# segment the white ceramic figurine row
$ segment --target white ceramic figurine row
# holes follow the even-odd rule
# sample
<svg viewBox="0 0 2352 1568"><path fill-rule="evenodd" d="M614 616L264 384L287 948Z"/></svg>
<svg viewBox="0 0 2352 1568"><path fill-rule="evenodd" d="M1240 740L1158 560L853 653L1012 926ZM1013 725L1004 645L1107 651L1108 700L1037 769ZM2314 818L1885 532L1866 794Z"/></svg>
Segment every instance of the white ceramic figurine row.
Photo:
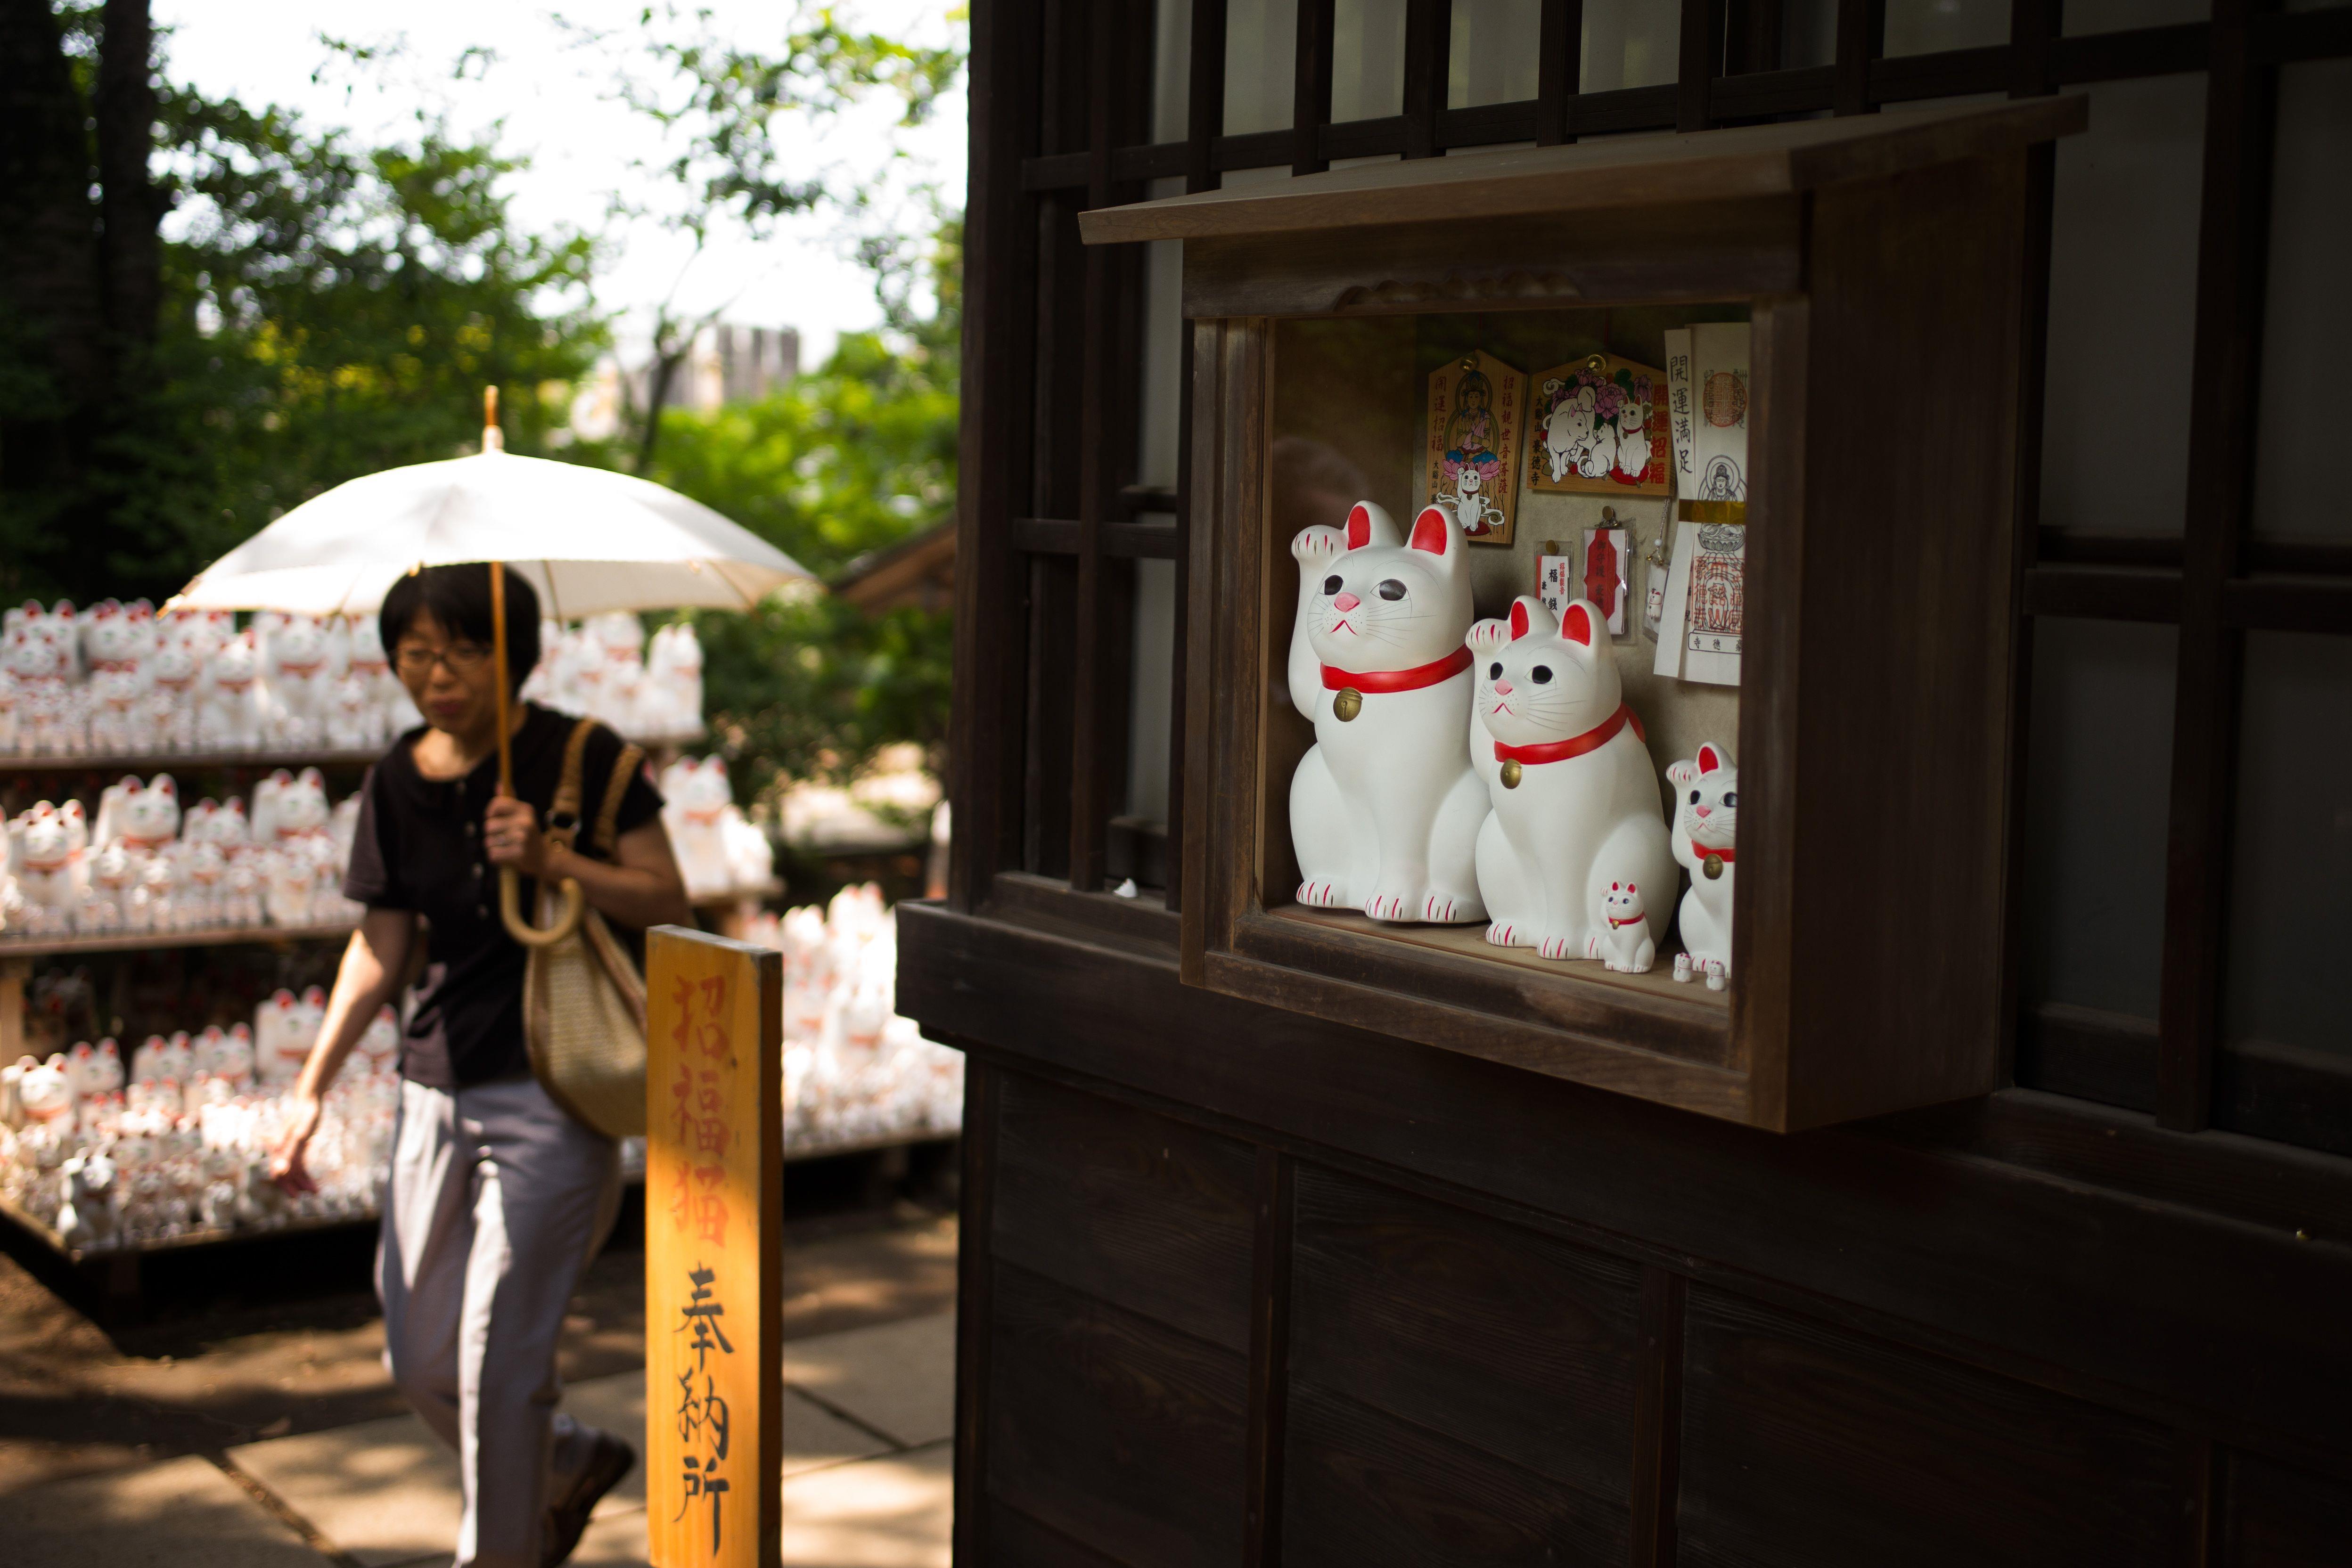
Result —
<svg viewBox="0 0 2352 1568"><path fill-rule="evenodd" d="M110 600L80 612L63 600L47 611L31 601L0 617L0 756L142 755L281 749L376 749L420 719L386 660L373 616L320 618L262 612L241 632L229 612L152 611L144 601L126 605Z"/></svg>
<svg viewBox="0 0 2352 1568"><path fill-rule="evenodd" d="M28 1056L0 1072L0 1194L78 1250L100 1250L205 1234L278 1228L299 1219L358 1218L373 1213L397 1102L398 1024L387 1007L365 1031L359 1051L326 1096L320 1128L306 1157L320 1191L291 1198L268 1180L266 1168L285 1121L284 1096L317 1036L324 1010L324 994L315 987L299 997L282 989L259 1008L254 1023L147 1039L125 1067L113 1040L80 1043L43 1061Z"/></svg>
<svg viewBox="0 0 2352 1568"><path fill-rule="evenodd" d="M1519 596L1503 619L1475 621L1465 538L1450 502L1425 507L1405 534L1378 505L1359 503L1341 528L1306 528L1291 543L1302 576L1287 672L1292 703L1315 727L1316 739L1293 773L1288 813L1305 906L1357 910L1383 924L1485 924L1487 942L1638 974L1652 968L1687 869L1674 976L1723 989L1730 970L1738 779L1728 748L1711 741L1663 772L1675 802L1670 823L1640 720L1624 700L1605 616L1591 601L1570 600L1556 617L1537 596Z"/></svg>
<svg viewBox="0 0 2352 1568"><path fill-rule="evenodd" d="M842 890L824 911L809 905L754 920L746 938L783 952L782 1012L785 1145L796 1152L898 1138L953 1135L961 1126L964 1060L961 1053L922 1039L915 1023L895 1013L895 913L885 908L879 889L871 883Z"/></svg>
<svg viewBox="0 0 2352 1568"><path fill-rule="evenodd" d="M541 622L541 659L522 687L523 696L571 716L595 717L632 741L646 746L685 743L704 735L702 652L691 624L677 622L660 629L648 641L641 621L634 614L617 612L595 616L573 627L551 621Z"/></svg>
<svg viewBox="0 0 2352 1568"><path fill-rule="evenodd" d="M659 782L664 800L663 818L690 899L699 902L736 894L757 897L773 878L773 849L764 831L736 806L723 760L714 756L703 759L681 758L663 770Z"/></svg>
<svg viewBox="0 0 2352 1568"><path fill-rule="evenodd" d="M145 782L130 776L105 789L93 823L79 800L37 803L9 822L0 843L0 947L9 937L178 931L268 925L299 927L356 922L360 910L340 892L359 810L356 795L330 809L321 776L314 768L295 774L280 768L256 785L249 814L243 800L202 800L183 814L173 778L160 773Z"/></svg>

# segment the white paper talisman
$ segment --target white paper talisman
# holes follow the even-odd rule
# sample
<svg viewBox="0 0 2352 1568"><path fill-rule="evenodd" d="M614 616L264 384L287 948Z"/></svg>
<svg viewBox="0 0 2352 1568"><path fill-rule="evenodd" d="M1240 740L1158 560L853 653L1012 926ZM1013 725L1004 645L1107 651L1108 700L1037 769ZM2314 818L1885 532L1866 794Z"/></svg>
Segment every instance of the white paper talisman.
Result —
<svg viewBox="0 0 2352 1568"><path fill-rule="evenodd" d="M1685 679L1732 685L1738 685L1744 604L1744 564L1745 528L1737 524L1702 523L1680 525L1691 535L1694 547L1685 587L1685 653L1682 674Z"/></svg>
<svg viewBox="0 0 2352 1568"><path fill-rule="evenodd" d="M1696 417L1689 329L1676 329L1664 332L1668 412L1674 466L1673 494L1685 498L1696 498Z"/></svg>
<svg viewBox="0 0 2352 1568"><path fill-rule="evenodd" d="M1750 410L1749 329L1746 323L1706 323L1689 328L1693 386L1696 406L1694 456L1696 474L1693 487L1680 494L1697 500L1744 502L1748 499L1749 413Z"/></svg>

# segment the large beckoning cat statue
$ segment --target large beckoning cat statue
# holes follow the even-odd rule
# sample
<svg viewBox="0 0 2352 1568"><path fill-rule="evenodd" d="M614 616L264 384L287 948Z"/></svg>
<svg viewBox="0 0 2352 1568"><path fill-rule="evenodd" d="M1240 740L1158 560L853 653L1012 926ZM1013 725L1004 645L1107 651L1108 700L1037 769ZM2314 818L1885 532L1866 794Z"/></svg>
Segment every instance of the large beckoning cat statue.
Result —
<svg viewBox="0 0 2352 1568"><path fill-rule="evenodd" d="M1308 528L1291 543L1302 577L1287 674L1293 704L1314 723L1317 738L1293 774L1290 826L1302 879L1297 902L1324 908L1357 907L1375 920L1400 923L1472 923L1486 918L1476 875L1475 845L1488 801L1471 764L1467 740L1472 695L1471 654L1462 640L1474 617L1465 540L1450 503L1423 507L1406 539L1383 508L1366 501L1351 508L1345 528Z"/></svg>
<svg viewBox="0 0 2352 1568"><path fill-rule="evenodd" d="M1493 807L1476 846L1477 874L1490 919L1486 939L1496 946L1532 947L1548 959L1599 958L1613 968L1646 969L1649 958L1638 941L1621 957L1615 922L1643 918L1652 946L1663 938L1671 899L1638 900L1640 887L1665 893L1675 885L1675 868L1653 767L1638 720L1625 703L1604 617L1589 601L1570 601L1557 623L1538 598L1521 596L1506 620L1482 621L1467 633L1478 689L1474 759Z"/></svg>

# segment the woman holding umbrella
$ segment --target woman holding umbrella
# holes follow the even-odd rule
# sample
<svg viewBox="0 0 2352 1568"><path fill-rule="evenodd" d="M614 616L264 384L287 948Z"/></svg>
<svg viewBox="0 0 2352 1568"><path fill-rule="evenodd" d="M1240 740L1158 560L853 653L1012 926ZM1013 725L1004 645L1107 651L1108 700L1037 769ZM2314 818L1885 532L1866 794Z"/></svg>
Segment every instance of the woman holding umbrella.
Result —
<svg viewBox="0 0 2352 1568"><path fill-rule="evenodd" d="M584 781L583 816L611 811L616 831L610 858L551 843L543 831L576 721L529 704L515 705L509 727L513 793L499 791L499 724L516 692L498 689L502 664L515 689L538 661L538 596L521 575L503 572L504 615L495 612L492 568L477 563L420 568L389 588L379 616L383 643L427 725L399 738L368 775L344 893L367 909L345 955L317 1043L293 1093L291 1124L273 1173L291 1191L310 1187L303 1153L318 1124L320 1098L369 1022L420 967L401 1057L403 1089L377 1266L389 1368L422 1416L460 1454L464 1508L456 1560L460 1568L539 1568L569 1556L593 1505L635 1462L628 1444L557 1414L556 1343L572 1291L612 1223L620 1187L616 1145L561 1110L532 1075L522 1032L525 952L501 923L496 883L503 867L546 884L575 881L589 905L625 930L692 919L659 812L660 800L641 768L621 768L625 742L602 726L589 732L577 777ZM501 619L507 658L496 657Z"/></svg>

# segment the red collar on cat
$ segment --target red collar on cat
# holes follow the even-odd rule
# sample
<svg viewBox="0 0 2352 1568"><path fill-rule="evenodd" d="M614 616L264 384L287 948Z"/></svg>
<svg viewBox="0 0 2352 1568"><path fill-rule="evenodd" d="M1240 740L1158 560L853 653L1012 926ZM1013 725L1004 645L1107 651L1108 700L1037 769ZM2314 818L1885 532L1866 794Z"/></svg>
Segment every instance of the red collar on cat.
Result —
<svg viewBox="0 0 2352 1568"><path fill-rule="evenodd" d="M1549 763L1580 757L1603 746L1630 723L1638 739L1647 739L1642 724L1628 705L1622 702L1611 716L1594 728L1563 740L1520 746L1507 745L1498 740L1493 744L1496 762L1517 761L1522 764Z"/></svg>
<svg viewBox="0 0 2352 1568"><path fill-rule="evenodd" d="M1403 671L1353 673L1327 664L1321 665L1322 685L1328 690L1352 689L1364 694L1392 693L1421 689L1440 683L1470 667L1475 659L1470 648L1465 645L1444 658Z"/></svg>
<svg viewBox="0 0 2352 1568"><path fill-rule="evenodd" d="M1692 846L1695 854L1702 861L1708 857L1714 857L1727 864L1735 862L1735 853L1733 848L1723 848L1719 849L1699 844L1694 839Z"/></svg>
<svg viewBox="0 0 2352 1568"><path fill-rule="evenodd" d="M1622 919L1613 915L1608 917L1608 922L1612 928L1616 928L1643 924L1646 919L1646 915L1636 915Z"/></svg>

